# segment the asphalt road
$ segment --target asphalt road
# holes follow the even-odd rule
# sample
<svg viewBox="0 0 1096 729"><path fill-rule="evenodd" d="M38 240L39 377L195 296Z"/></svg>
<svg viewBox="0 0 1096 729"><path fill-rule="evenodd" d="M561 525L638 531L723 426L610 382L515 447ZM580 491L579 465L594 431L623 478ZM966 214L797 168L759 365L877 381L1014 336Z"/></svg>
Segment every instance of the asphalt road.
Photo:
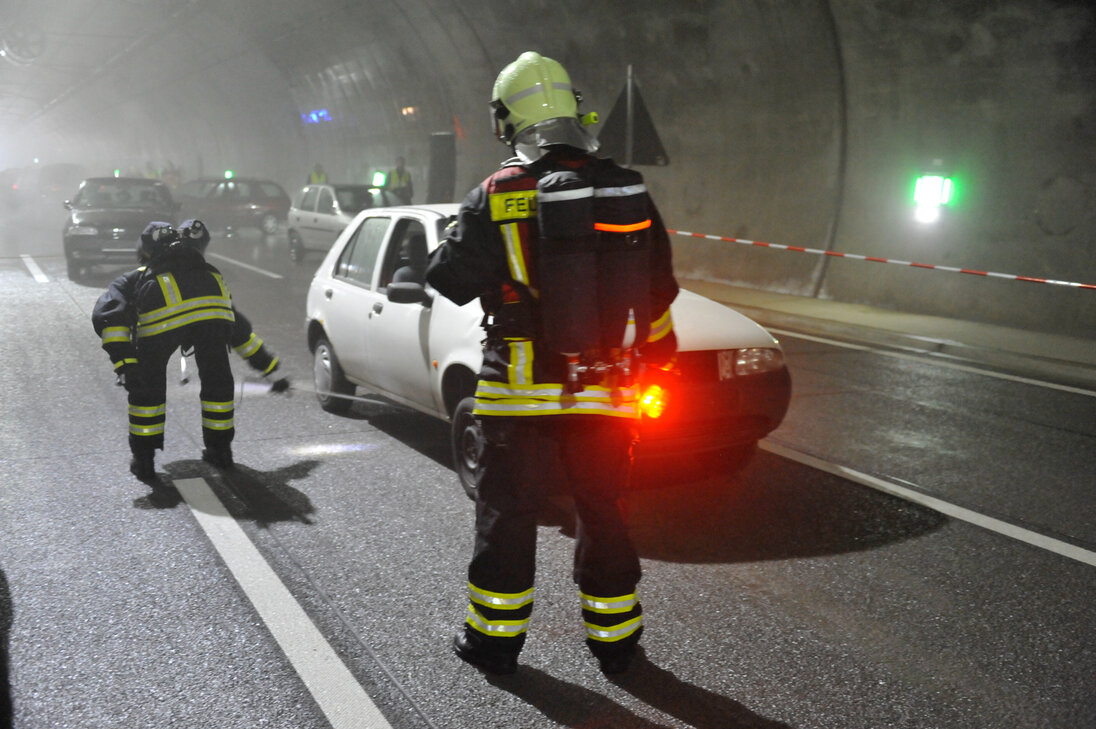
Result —
<svg viewBox="0 0 1096 729"><path fill-rule="evenodd" d="M471 549L472 510L449 464L445 425L368 397L343 418L324 413L309 393L311 365L303 335L303 300L316 258L299 268L287 260L284 238L244 234L211 246L239 305L282 359L298 387L287 397L268 394L238 360L237 470L223 474L201 462L197 386L170 386L167 445L156 466L181 495L157 501L127 471L125 402L90 326L90 308L115 271L76 284L66 279L56 231L0 223L0 389L0 640L11 654L8 681L18 729L117 727L657 727L1089 729L1096 714L1096 563L1096 482L1096 397L943 366L927 359L784 335L796 393L787 419L740 472L671 466L646 470L629 500L631 528L644 563L645 659L623 678L606 679L586 653L570 569L573 537L566 509L544 516L533 630L516 676L488 679L450 655L448 640L463 618L466 561Z"/></svg>

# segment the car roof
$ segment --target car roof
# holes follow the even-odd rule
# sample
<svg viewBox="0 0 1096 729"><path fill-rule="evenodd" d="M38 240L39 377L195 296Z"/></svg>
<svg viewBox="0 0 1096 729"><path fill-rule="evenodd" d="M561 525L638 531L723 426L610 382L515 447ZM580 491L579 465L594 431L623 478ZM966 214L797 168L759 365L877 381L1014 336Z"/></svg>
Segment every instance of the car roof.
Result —
<svg viewBox="0 0 1096 729"><path fill-rule="evenodd" d="M385 213L395 215L412 212L440 217L449 217L457 215L461 206L456 203L441 203L437 204L425 204L398 206L377 207L365 210L361 213L373 216L379 213Z"/></svg>
<svg viewBox="0 0 1096 729"><path fill-rule="evenodd" d="M101 184L105 182L121 182L129 184L138 184L161 185L165 184L161 180L141 177L126 177L102 176L100 177L93 177L85 178L84 183L89 183Z"/></svg>

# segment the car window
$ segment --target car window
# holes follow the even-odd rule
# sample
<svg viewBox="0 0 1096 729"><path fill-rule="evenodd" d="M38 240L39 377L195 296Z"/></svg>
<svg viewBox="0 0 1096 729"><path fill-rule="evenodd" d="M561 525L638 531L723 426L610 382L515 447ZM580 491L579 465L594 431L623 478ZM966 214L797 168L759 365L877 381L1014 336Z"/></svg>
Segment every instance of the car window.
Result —
<svg viewBox="0 0 1096 729"><path fill-rule="evenodd" d="M426 240L425 227L421 221L411 218L405 218L397 222L386 251L379 282L379 290L384 290L394 278L404 281L422 282L426 264Z"/></svg>
<svg viewBox="0 0 1096 729"><path fill-rule="evenodd" d="M383 217L372 217L365 219L355 231L340 257L336 267L336 276L359 284L371 289L372 276L379 252L391 219Z"/></svg>
<svg viewBox="0 0 1096 729"><path fill-rule="evenodd" d="M72 206L81 209L98 208L136 208L163 209L171 205L170 193L162 183L148 183L140 180L109 179L90 179L83 184L72 201Z"/></svg>
<svg viewBox="0 0 1096 729"><path fill-rule="evenodd" d="M336 213L334 202L334 198L330 189L321 187L316 209L317 213L332 215Z"/></svg>
<svg viewBox="0 0 1096 729"><path fill-rule="evenodd" d="M182 196L198 198L205 197L217 184L207 180L194 180L183 184L179 189L179 194Z"/></svg>
<svg viewBox="0 0 1096 729"><path fill-rule="evenodd" d="M364 186L335 186L335 194L339 207L343 213L350 215L356 214L362 210L372 207L373 199L371 194L368 188Z"/></svg>
<svg viewBox="0 0 1096 729"><path fill-rule="evenodd" d="M316 203L320 188L313 186L309 187L305 188L303 197L299 206L302 210L310 212L315 211Z"/></svg>

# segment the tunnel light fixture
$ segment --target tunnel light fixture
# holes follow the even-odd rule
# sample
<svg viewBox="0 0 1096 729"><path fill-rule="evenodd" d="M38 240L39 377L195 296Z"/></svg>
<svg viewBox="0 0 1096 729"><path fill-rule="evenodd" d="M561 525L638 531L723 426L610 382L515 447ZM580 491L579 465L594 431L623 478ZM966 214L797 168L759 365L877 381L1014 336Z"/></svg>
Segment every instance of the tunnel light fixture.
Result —
<svg viewBox="0 0 1096 729"><path fill-rule="evenodd" d="M224 173L224 179L232 179L234 176L234 171L230 170L226 170Z"/></svg>
<svg viewBox="0 0 1096 729"><path fill-rule="evenodd" d="M919 177L916 182L914 190L914 200L915 206L914 219L922 223L933 223L939 220L941 216L941 209L954 201L955 193L955 185L950 177L934 174L927 174Z"/></svg>

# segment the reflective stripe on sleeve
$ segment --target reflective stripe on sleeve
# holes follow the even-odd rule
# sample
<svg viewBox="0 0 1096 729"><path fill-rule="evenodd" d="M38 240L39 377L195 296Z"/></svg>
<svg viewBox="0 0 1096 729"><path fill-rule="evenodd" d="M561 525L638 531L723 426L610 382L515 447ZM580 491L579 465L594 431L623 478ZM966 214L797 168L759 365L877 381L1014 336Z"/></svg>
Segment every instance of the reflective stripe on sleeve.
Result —
<svg viewBox="0 0 1096 729"><path fill-rule="evenodd" d="M127 343L131 341L131 329L127 326L110 326L104 328L101 335L101 340L104 345L114 343Z"/></svg>
<svg viewBox="0 0 1096 729"><path fill-rule="evenodd" d="M670 308L667 308L664 314L650 324L650 330L647 339L648 343L659 341L668 335L673 329L672 317Z"/></svg>

